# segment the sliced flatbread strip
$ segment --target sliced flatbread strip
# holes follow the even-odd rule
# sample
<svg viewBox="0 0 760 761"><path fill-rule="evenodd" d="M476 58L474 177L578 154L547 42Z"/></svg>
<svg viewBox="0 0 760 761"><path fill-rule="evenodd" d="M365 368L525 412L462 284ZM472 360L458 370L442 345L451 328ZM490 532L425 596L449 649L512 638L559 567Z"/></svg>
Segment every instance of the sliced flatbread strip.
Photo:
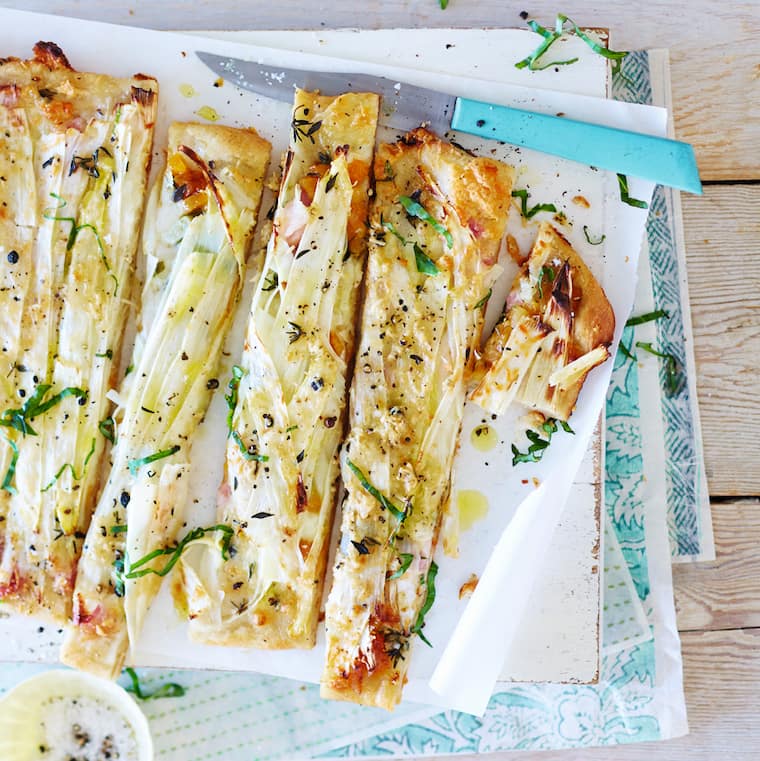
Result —
<svg viewBox="0 0 760 761"><path fill-rule="evenodd" d="M560 232L549 223L542 223L529 257L514 282L508 298L504 316L487 342L478 369L481 374L480 382L469 398L490 413L503 414L513 400L550 417L565 421L570 417L588 372L609 357L608 347L613 339L615 323L614 313L602 288L582 259Z"/></svg>
<svg viewBox="0 0 760 761"><path fill-rule="evenodd" d="M170 127L167 166L151 195L142 243L149 274L144 288L140 330L135 348L134 367L122 390L123 417L117 428L112 469L96 510L79 564L74 596L73 619L60 654L62 662L108 677L119 674L130 644L134 644L168 563L175 554L187 503L191 449L196 429L204 416L215 387L220 356L243 283L246 256L256 222L271 146L253 131L213 125L177 124Z"/></svg>
<svg viewBox="0 0 760 761"><path fill-rule="evenodd" d="M157 82L145 76L123 79L74 71L60 49L52 43L37 43L32 60L3 59L0 65L0 471L0 601L18 612L48 617L62 625L70 616L76 565L98 492L107 441L99 430L99 423L110 415L113 404L106 399L118 367L132 288L135 255L147 183L157 105Z"/></svg>
<svg viewBox="0 0 760 761"><path fill-rule="evenodd" d="M370 213L372 226L361 331L350 401L350 431L343 448L342 475L347 494L342 509L341 539L335 562L333 583L326 606L327 653L321 688L322 696L390 708L400 701L408 667L412 640L423 636L424 614L432 602L436 567L432 561L440 525L449 500L452 465L461 425L466 385L480 340L485 300L497 272L496 259L507 221L513 177L513 169L496 160L475 157L419 128L396 144L380 146L375 159L376 196ZM455 550L455 537L447 549Z"/></svg>
<svg viewBox="0 0 760 761"><path fill-rule="evenodd" d="M235 526L231 556L226 562L219 552L207 552L198 566L184 565L191 638L207 643L266 648L306 648L314 645L339 474L338 451L343 434L349 369L353 361L358 294L366 256L369 176L374 148L379 101L375 94L350 93L330 98L296 90L292 121L293 130L262 274L252 304L243 356L233 378L225 472L219 495L217 521Z"/></svg>

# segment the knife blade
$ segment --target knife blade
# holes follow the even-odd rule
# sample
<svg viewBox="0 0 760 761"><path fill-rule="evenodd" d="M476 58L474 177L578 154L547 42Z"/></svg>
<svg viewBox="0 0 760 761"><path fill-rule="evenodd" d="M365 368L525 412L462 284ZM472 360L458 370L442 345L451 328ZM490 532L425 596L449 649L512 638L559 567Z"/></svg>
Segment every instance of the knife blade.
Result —
<svg viewBox="0 0 760 761"><path fill-rule="evenodd" d="M196 50L197 57L213 72L243 89L281 101L292 102L294 86L332 96L349 91L378 93L382 99L380 122L390 127L406 131L424 123L438 133L451 129L536 150L599 168L652 181L696 194L703 194L693 148L686 143L650 135L460 97L390 79L367 74L322 72L268 65Z"/></svg>

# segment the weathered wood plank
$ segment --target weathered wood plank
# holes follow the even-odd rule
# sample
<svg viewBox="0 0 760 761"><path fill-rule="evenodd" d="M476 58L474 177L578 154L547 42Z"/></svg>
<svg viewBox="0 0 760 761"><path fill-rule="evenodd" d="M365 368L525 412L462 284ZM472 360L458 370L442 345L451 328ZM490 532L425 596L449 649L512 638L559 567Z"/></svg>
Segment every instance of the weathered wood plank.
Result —
<svg viewBox="0 0 760 761"><path fill-rule="evenodd" d="M685 737L665 742L553 752L519 753L497 753L486 757L495 761L640 761L717 761L749 761L758 757L757 749L760 744L760 725L757 721L757 699L760 694L760 629L685 633L682 637L684 661L684 682L691 733ZM483 761L484 756L456 756L459 761Z"/></svg>
<svg viewBox="0 0 760 761"><path fill-rule="evenodd" d="M760 627L760 555L757 550L760 545L760 500L745 500L736 502L712 503L712 512L716 551L716 561L709 563L675 565L673 571L679 630L722 630L740 628Z"/></svg>
<svg viewBox="0 0 760 761"><path fill-rule="evenodd" d="M741 496L760 495L760 441L754 425L760 417L760 395L758 391L758 361L760 347L760 186L720 186L708 187L703 199L685 196L683 205L687 252L687 262L698 379L698 395L702 420L707 474L711 495Z"/></svg>
<svg viewBox="0 0 760 761"><path fill-rule="evenodd" d="M760 27L760 2L715 3L710 0L651 0L644 6L623 0L592 3L587 0L564 0L560 9L582 24L609 27L613 46L624 49L670 47L672 59L673 98L678 136L694 144L703 179L760 179L760 63L757 56L756 30ZM190 14L185 0L132 0L101 0L97 3L83 3L79 0L3 0L0 5L156 28L219 29L292 29L310 27L435 27L524 26L519 14L524 8L540 21L550 23L559 8L555 0L536 0L523 4L506 4L501 0L451 0L446 11L440 11L437 0L371 0L359 4L352 0L338 0L316 5L303 0L272 4L269 0L222 0L195 2Z"/></svg>

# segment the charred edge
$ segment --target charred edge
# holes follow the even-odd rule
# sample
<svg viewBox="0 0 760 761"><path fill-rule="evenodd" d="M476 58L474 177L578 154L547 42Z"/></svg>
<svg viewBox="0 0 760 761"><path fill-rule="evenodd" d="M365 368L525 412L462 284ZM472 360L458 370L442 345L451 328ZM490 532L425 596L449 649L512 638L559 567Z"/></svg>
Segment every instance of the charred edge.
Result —
<svg viewBox="0 0 760 761"><path fill-rule="evenodd" d="M296 488L296 512L301 513L307 508L308 498L302 476L299 472Z"/></svg>
<svg viewBox="0 0 760 761"><path fill-rule="evenodd" d="M19 62L20 60L19 58L10 56L12 57L0 57L0 65L4 65L6 64Z"/></svg>
<svg viewBox="0 0 760 761"><path fill-rule="evenodd" d="M66 69L71 71L75 71L66 56L57 44L49 41L38 41L34 46L33 50L35 61L46 66L51 69Z"/></svg>
<svg viewBox="0 0 760 761"><path fill-rule="evenodd" d="M146 107L152 106L156 96L156 92L153 90L132 86L131 91L131 98L132 102Z"/></svg>
<svg viewBox="0 0 760 761"><path fill-rule="evenodd" d="M571 314L572 281L571 270L568 259L566 260L556 277L552 293L552 297L559 309L563 312L569 315Z"/></svg>

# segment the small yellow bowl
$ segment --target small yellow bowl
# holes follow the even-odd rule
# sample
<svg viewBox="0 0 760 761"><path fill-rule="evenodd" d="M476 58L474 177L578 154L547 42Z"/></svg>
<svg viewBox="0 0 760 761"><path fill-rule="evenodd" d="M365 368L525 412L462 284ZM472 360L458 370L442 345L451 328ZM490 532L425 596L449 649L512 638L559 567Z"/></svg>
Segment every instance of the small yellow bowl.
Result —
<svg viewBox="0 0 760 761"><path fill-rule="evenodd" d="M37 674L13 688L0 701L0 760L5 761L43 761L61 757L69 747L77 758L99 758L107 750L122 761L154 761L153 746L147 719L130 695L117 684L85 673L70 670L56 669ZM117 757L116 748L122 753Z"/></svg>

